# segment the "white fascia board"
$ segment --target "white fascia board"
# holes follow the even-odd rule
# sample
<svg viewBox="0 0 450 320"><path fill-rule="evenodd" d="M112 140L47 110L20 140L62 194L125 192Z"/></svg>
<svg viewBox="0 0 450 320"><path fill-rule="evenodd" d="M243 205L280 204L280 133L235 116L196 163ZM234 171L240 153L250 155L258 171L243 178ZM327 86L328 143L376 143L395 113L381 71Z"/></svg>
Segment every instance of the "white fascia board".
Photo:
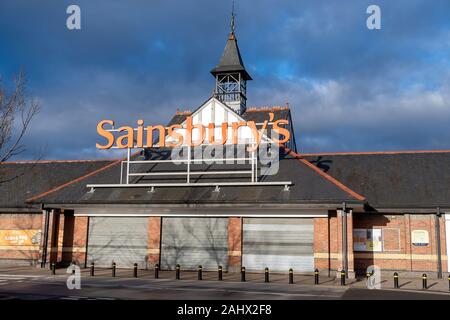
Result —
<svg viewBox="0 0 450 320"><path fill-rule="evenodd" d="M169 217L269 217L273 218L304 217L328 217L328 210L293 210L285 209L280 214L280 210L272 209L261 210L261 209L246 210L234 209L235 210L227 209L201 209L187 209L175 208L171 209L165 208L116 208L112 207L98 208L85 208L75 209L74 216L109 216L140 217L144 216Z"/></svg>

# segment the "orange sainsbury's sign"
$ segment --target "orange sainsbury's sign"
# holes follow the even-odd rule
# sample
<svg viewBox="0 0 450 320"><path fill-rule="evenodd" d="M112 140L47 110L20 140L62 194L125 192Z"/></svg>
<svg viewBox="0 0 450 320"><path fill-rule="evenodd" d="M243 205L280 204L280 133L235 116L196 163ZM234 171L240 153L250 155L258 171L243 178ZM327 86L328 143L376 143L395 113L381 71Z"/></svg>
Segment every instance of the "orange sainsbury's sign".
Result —
<svg viewBox="0 0 450 320"><path fill-rule="evenodd" d="M0 232L0 246L32 246L39 245L40 241L40 230L9 230L2 229Z"/></svg>
<svg viewBox="0 0 450 320"><path fill-rule="evenodd" d="M240 128L248 127L251 131L254 141L254 145L253 151L258 148L270 122L272 126L272 131L283 139L271 138L274 143L286 143L290 138L290 131L284 127L289 124L288 120L283 119L272 122L275 114L270 113L270 118L262 123L262 127L259 129L254 121L242 121L229 123L225 122L220 125L221 131L221 138L216 140L215 133L217 125L210 123L206 126L202 124L194 124L191 116L187 116L184 127L180 124L175 124L168 127L161 125L155 125L145 126L143 120L138 120L136 129L130 126L123 126L113 130L115 122L112 120L103 120L98 123L97 128L97 133L102 137L106 139L106 143L102 144L96 143L97 149L109 149L114 147L119 149L132 148L161 147L168 147L172 148L179 147L184 145L192 147L198 146L207 143L213 145L223 145L227 143L238 144L239 138ZM193 138L193 133L195 129L198 133L195 140ZM153 142L155 137L158 137L158 142L155 146ZM228 141L229 132L231 128L231 141ZM108 125L112 127L109 129L104 128ZM185 134L180 133L180 130L184 130ZM172 139L165 139L168 137Z"/></svg>

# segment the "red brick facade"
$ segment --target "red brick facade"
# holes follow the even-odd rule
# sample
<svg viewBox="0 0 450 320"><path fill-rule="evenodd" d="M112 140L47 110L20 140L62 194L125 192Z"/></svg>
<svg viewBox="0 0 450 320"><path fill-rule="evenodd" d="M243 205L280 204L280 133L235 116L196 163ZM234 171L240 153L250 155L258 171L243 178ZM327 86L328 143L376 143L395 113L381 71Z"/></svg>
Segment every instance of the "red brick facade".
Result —
<svg viewBox="0 0 450 320"><path fill-rule="evenodd" d="M63 265L67 265L73 262L81 266L84 266L86 262L88 227L89 218L87 217L74 216L72 211L61 212L56 210L49 213L49 225L46 264L54 262ZM42 242L41 251L44 250L44 242ZM45 225L45 215L43 215L43 225Z"/></svg>
<svg viewBox="0 0 450 320"><path fill-rule="evenodd" d="M88 232L89 218L87 217L74 216L71 214L67 214L65 217L66 223L65 223L63 247L63 258L62 262L65 264L72 262L74 262L79 265L84 266L86 262L87 245L88 237Z"/></svg>
<svg viewBox="0 0 450 320"><path fill-rule="evenodd" d="M161 223L162 217L149 217L148 226L148 259L149 267L154 267L155 265L160 263L160 257L161 235Z"/></svg>
<svg viewBox="0 0 450 320"><path fill-rule="evenodd" d="M328 217L314 218L314 254L315 268L319 269L319 271L329 271L329 272L341 270L344 268L343 250L343 236L342 232L343 228L343 216L341 211L330 211ZM349 273L354 273L353 239L353 216L351 212L347 212L346 216L347 222L347 265Z"/></svg>
<svg viewBox="0 0 450 320"><path fill-rule="evenodd" d="M33 245L8 245L5 243L0 244L0 262L7 262L11 264L28 264L32 265L37 263L40 255L39 248L39 244ZM41 217L41 213L0 213L0 230L42 230Z"/></svg>
<svg viewBox="0 0 450 320"><path fill-rule="evenodd" d="M436 234L436 215L432 213L426 214L396 214L352 213L350 210L347 214L347 259L349 274L355 271L364 272L368 266L375 265L386 271L392 270L403 271L438 271L438 260ZM65 211L52 210L49 214L49 228L47 252L47 263L54 262L66 265L73 261L84 267L86 262L89 222L89 217L74 216L72 211ZM315 265L321 272L328 271L332 275L336 270L340 270L344 267L342 226L343 220L343 215L341 211L329 211L328 217L314 217L314 259ZM228 259L230 271L237 271L241 268L242 254L242 238L243 234L241 217L230 217L228 224ZM45 223L45 215L19 213L21 214L0 214L0 230L43 230ZM160 261L161 231L161 217L149 217L148 230L148 264L150 268ZM0 260L19 260L31 262L37 262L42 254L39 250L39 245L34 246L16 247L0 246ZM381 230L382 240L379 249L374 251L354 250L355 242L353 238L355 230ZM441 239L441 264L443 272L447 272L447 257L445 219L442 215L439 219ZM414 244L411 237L414 232L428 233L429 243ZM41 242L41 251L44 246Z"/></svg>
<svg viewBox="0 0 450 320"><path fill-rule="evenodd" d="M382 230L383 238L383 246L381 252L355 252L355 267L359 270L364 270L370 265L377 265L383 270L420 271L438 271L438 257L436 235L436 216L433 214L396 214L388 215L360 213L355 220L354 228L372 229L374 228ZM445 221L443 216L439 218L440 230L442 270L447 272L447 258ZM414 231L426 231L429 236L429 244L421 246L414 245L411 237Z"/></svg>
<svg viewBox="0 0 450 320"><path fill-rule="evenodd" d="M242 222L243 224L242 218L238 217L230 217L228 224L228 254L229 270L234 271L239 270L241 266L242 250Z"/></svg>

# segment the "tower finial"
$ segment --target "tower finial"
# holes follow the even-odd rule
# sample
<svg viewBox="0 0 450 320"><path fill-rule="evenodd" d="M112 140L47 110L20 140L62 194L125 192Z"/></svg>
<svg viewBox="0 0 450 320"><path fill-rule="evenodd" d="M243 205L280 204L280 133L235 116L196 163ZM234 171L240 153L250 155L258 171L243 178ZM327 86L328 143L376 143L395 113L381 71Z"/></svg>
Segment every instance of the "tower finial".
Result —
<svg viewBox="0 0 450 320"><path fill-rule="evenodd" d="M233 33L234 35L235 29L235 1L233 0L232 5L231 22L230 21L231 33Z"/></svg>
<svg viewBox="0 0 450 320"><path fill-rule="evenodd" d="M246 70L240 54L235 33L235 0L232 0L232 6L230 26L230 31L222 56L218 65L211 70L211 74L216 78L215 95L219 100L227 105L239 114L243 114L246 109L246 85L247 81L252 79Z"/></svg>

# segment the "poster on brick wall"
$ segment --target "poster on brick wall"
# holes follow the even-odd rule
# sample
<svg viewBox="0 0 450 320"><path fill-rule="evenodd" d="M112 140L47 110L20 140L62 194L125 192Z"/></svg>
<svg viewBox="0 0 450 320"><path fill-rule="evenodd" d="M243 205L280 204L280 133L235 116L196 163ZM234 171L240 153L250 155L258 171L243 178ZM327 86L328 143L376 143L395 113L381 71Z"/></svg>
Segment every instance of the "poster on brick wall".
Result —
<svg viewBox="0 0 450 320"><path fill-rule="evenodd" d="M429 236L428 231L424 230L413 230L411 235L412 243L415 246L427 246L429 243Z"/></svg>
<svg viewBox="0 0 450 320"><path fill-rule="evenodd" d="M365 229L354 229L353 234L354 247L354 251L366 251L367 230Z"/></svg>
<svg viewBox="0 0 450 320"><path fill-rule="evenodd" d="M41 230L0 230L0 246L36 246L40 244L40 240Z"/></svg>
<svg viewBox="0 0 450 320"><path fill-rule="evenodd" d="M354 229L354 233L353 237L354 243L354 251L363 251L378 252L382 251L382 229Z"/></svg>

